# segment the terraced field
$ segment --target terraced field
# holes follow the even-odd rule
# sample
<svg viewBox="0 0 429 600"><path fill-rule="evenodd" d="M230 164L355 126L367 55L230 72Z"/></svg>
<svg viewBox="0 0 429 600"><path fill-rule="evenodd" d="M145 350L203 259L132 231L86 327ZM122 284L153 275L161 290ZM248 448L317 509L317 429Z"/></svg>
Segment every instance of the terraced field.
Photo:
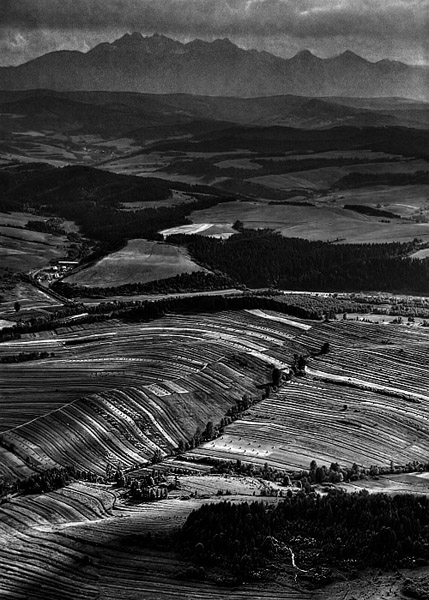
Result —
<svg viewBox="0 0 429 600"><path fill-rule="evenodd" d="M157 451L163 459L159 470L190 469L192 473L179 476L179 487L168 499L148 504L130 504L114 486L76 482L55 492L14 498L0 506L0 598L55 600L60 585L63 600L75 598L113 600L208 598L212 600L250 598L294 600L320 600L325 592L307 591L294 584L294 569L288 564L279 582L225 590L209 582L177 578L188 564L180 554L157 550L141 542L148 533L167 532L182 524L192 510L207 502L220 502L219 489L234 503L257 498L276 503L277 498L261 496L268 483L252 478L210 474L208 464L194 464L188 460L225 459L289 470L307 468L313 458L320 464L368 465L428 461L429 393L426 359L429 343L429 331L422 326L386 325L356 321L309 322L268 311L256 310L194 315L170 315L147 323L111 321L90 325L74 325L0 344L0 358L22 352L54 352L47 359L3 365L0 391L1 439L0 453L1 477L26 477L34 470L69 464L104 476L107 465L144 466ZM185 458L170 456L181 442L188 440L209 421L216 424L244 394L260 400L224 429L222 435L187 452ZM274 366L288 370L295 354L309 355L305 377L296 377L262 400ZM380 489L425 491L425 478L405 475L399 480L380 480ZM333 587L331 597L341 599L352 589L359 598L359 582ZM317 354L326 342L330 342L328 354ZM393 589L389 579L385 592Z"/></svg>
<svg viewBox="0 0 429 600"><path fill-rule="evenodd" d="M306 378L294 380L282 388L280 392L254 406L243 417L227 427L223 436L192 451L193 456L247 461L257 464L267 463L280 468L305 468L313 458L328 466L332 461L349 466L355 462L366 467L377 464L389 465L391 460L402 465L412 460L425 461L429 449L427 435L429 418L428 403L429 399L426 360L429 344L429 333L425 328L338 321L340 322L318 324L295 338L284 353L285 360L291 360L294 353L316 352L327 341L330 345L329 353L308 359Z"/></svg>
<svg viewBox="0 0 429 600"><path fill-rule="evenodd" d="M47 352L55 355L42 360L4 365L1 383L1 440L6 445L13 444L15 453L23 460L42 467L71 464L102 473L109 461L119 461L127 467L149 460L157 450L166 456L182 441L190 440L198 427L203 429L208 421L219 422L231 406L245 394L260 397L262 392L257 386L269 382L273 363L282 364L283 344L302 331L292 320L287 323L270 321L251 313L244 312L190 317L171 316L151 323L128 324L113 322L90 326L75 326L3 343L0 347L0 356L16 355L22 352Z"/></svg>
<svg viewBox="0 0 429 600"><path fill-rule="evenodd" d="M18 457L34 466L74 465L103 474L107 463L117 461L127 467L146 462L159 450L164 457L193 436L198 426L202 431L209 420L218 423L233 404L245 394L260 398L274 365L287 370L295 354L317 354L308 360L306 378L296 378L277 393L253 406L243 417L226 427L224 435L192 451L195 457L238 458L258 464L266 463L282 468L303 468L314 458L324 462L370 465L426 459L428 448L427 436L429 376L425 364L429 341L429 333L425 328L358 322L306 323L261 310L198 316L171 316L146 324L107 323L89 326L76 326L4 343L0 347L0 356L32 350L54 352L55 356L30 362L3 365L1 427L3 444L12 444ZM318 351L328 341L331 347L327 354L317 356ZM18 470L7 459L2 469Z"/></svg>

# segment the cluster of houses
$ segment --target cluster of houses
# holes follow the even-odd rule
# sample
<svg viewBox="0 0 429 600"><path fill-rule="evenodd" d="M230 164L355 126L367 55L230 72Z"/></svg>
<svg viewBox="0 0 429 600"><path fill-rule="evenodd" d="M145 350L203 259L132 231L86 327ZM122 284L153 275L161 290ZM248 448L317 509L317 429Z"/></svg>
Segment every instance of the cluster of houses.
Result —
<svg viewBox="0 0 429 600"><path fill-rule="evenodd" d="M44 284L49 284L56 280L60 279L68 272L74 268L79 264L79 261L67 260L58 260L56 264L47 267L40 270L35 274L35 278L39 283Z"/></svg>

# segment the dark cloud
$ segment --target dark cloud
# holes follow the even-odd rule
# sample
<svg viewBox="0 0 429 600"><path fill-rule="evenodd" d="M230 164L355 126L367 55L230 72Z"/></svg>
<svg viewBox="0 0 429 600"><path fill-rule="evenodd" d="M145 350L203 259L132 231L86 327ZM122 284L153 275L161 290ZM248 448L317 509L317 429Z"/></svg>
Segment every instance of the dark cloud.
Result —
<svg viewBox="0 0 429 600"><path fill-rule="evenodd" d="M421 57L427 53L427 33L429 15L427 0L36 0L0 0L0 27L11 36L8 47L0 41L0 48L11 55L19 55L13 36L18 35L29 41L35 32L41 34L41 48L44 42L51 49L51 41L76 40L77 48L84 47L102 33L106 39L119 32L138 30L147 33L159 32L183 39L225 37L259 48L272 47L276 39L280 41L278 52L282 53L288 48L303 47L305 41L311 41L315 49L335 46L335 42L351 39L359 46L383 44L390 52L394 46L406 56L408 46ZM36 42L28 42L27 51L35 46Z"/></svg>

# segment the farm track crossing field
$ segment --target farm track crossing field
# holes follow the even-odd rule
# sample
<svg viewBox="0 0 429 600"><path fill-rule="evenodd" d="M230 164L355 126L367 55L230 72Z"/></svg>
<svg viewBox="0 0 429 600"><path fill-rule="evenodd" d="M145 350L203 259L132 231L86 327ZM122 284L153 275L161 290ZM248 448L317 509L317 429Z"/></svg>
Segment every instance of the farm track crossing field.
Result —
<svg viewBox="0 0 429 600"><path fill-rule="evenodd" d="M23 281L19 281L9 290L2 294L4 298L0 305L0 318L7 320L8 319L15 320L18 318L30 318L34 316L46 315L52 307L59 306L60 302L47 293L35 287L29 283ZM20 302L20 312L17 314L14 307L16 301Z"/></svg>
<svg viewBox="0 0 429 600"><path fill-rule="evenodd" d="M173 277L182 273L188 273L205 270L191 260L185 249L169 244L150 241L142 239L135 239L128 242L126 247L103 258L99 262L68 277L64 281L71 284L101 288L113 286L118 286L135 283L143 283Z"/></svg>

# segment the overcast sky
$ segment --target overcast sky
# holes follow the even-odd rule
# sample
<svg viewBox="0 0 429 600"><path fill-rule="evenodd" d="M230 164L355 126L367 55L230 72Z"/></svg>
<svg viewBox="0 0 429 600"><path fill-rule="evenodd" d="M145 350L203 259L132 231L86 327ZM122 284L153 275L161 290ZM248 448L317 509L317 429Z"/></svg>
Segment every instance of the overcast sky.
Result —
<svg viewBox="0 0 429 600"><path fill-rule="evenodd" d="M101 41L112 41L127 32L140 31L146 36L156 32L184 41L199 38L209 40L226 37L242 47L266 50L283 57L289 57L306 47L322 58L350 49L370 60L389 58L410 63L429 64L429 0L0 0L0 65L16 65L53 50L66 49L86 51Z"/></svg>

